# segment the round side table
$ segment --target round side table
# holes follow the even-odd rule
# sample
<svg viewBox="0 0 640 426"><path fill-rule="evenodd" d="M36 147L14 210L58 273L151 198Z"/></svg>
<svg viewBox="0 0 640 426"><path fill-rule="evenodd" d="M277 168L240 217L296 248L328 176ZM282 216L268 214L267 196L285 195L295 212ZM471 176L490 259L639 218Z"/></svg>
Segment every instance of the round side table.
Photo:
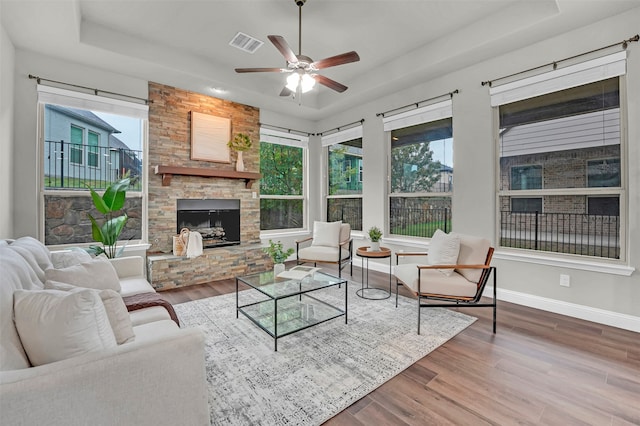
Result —
<svg viewBox="0 0 640 426"><path fill-rule="evenodd" d="M391 270L392 266L391 253L391 249L381 246L379 251L368 251L369 247L365 246L363 247L359 247L356 251L356 255L363 258L362 276L361 278L362 288L356 291L356 293L361 298L373 300L381 300L389 298L391 295ZM369 287L369 281L368 277L369 271L369 259L373 259L389 258L389 289ZM364 280L365 270L366 269L366 285ZM366 268L364 262L366 258Z"/></svg>

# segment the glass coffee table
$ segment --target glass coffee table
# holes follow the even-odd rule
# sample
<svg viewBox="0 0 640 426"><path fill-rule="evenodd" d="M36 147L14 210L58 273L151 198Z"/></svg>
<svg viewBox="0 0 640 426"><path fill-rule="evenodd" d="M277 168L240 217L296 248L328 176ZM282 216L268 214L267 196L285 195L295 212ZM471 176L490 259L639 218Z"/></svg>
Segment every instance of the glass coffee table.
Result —
<svg viewBox="0 0 640 426"><path fill-rule="evenodd" d="M277 351L277 343L278 339L285 336L342 316L347 320L347 287L348 281L319 271L302 279L290 279L275 277L273 271L236 277L236 318L240 312L264 331L274 338L274 350ZM326 291L331 291L330 287L336 287L335 291L344 284L344 308L337 306L321 299ZM240 304L240 283L257 291L263 296L257 301L253 298L250 303ZM257 296L252 292L246 295L250 297Z"/></svg>

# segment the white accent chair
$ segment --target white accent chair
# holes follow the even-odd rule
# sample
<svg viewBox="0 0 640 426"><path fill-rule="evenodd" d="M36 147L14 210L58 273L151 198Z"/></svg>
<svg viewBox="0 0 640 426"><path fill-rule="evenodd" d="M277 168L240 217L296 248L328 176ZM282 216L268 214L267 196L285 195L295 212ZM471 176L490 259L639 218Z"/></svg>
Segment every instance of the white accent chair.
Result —
<svg viewBox="0 0 640 426"><path fill-rule="evenodd" d="M496 268L490 265L494 250L487 239L452 233L447 237L458 241L459 249L456 253L450 250L449 255L453 254L455 261L443 262L442 253L438 250L441 246L434 243L434 238L428 252L396 252L396 265L394 269L394 274L397 280L396 291L396 308L398 297L398 287L404 284L418 299L418 334L420 334L420 308L447 307L493 307L493 333L496 333L496 311L497 307L496 290ZM493 300L489 303L481 303L481 297L486 285L493 271ZM401 259L412 258L412 263L401 263ZM448 248L455 249L455 242ZM431 301L445 302L443 303L427 303ZM427 261L419 264L418 259ZM421 259L417 256L428 256Z"/></svg>
<svg viewBox="0 0 640 426"><path fill-rule="evenodd" d="M319 263L336 264L338 267L338 276L341 277L341 272L347 264L351 264L350 275L353 273L352 256L352 246L351 229L349 223L335 222L322 222L316 221L314 224L313 236L300 240L296 241L296 257L298 265L305 263L313 263L315 267Z"/></svg>

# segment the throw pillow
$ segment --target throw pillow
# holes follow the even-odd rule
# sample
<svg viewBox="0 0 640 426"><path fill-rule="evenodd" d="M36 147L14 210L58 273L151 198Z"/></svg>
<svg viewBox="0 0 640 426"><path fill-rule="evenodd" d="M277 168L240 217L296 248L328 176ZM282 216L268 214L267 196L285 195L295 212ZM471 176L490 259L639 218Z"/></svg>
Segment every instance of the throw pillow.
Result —
<svg viewBox="0 0 640 426"><path fill-rule="evenodd" d="M114 333L118 345L131 342L135 339L135 334L133 330L131 319L127 308L120 294L110 289L100 290L88 289L54 281L47 280L43 288L64 291L75 292L87 290L96 292L100 297L102 301L110 324Z"/></svg>
<svg viewBox="0 0 640 426"><path fill-rule="evenodd" d="M84 262L88 262L92 260L92 256L84 250L80 249L70 249L70 250L51 252L51 258L52 262L55 269L59 269L77 265Z"/></svg>
<svg viewBox="0 0 640 426"><path fill-rule="evenodd" d="M92 291L66 292L55 290L41 290L37 291L17 290L14 293L14 319L18 333L26 353L32 365L37 366L81 355L90 352L112 348L118 346L107 317L103 303L97 293Z"/></svg>
<svg viewBox="0 0 640 426"><path fill-rule="evenodd" d="M342 223L341 221L331 222L326 222L314 221L312 245L317 246L339 247L340 231Z"/></svg>
<svg viewBox="0 0 640 426"><path fill-rule="evenodd" d="M50 268L45 271L46 280L56 281L70 284L81 287L97 289L111 289L120 292L121 288L118 276L115 269L108 259L97 258L77 265L58 269Z"/></svg>
<svg viewBox="0 0 640 426"><path fill-rule="evenodd" d="M429 247L427 261L429 265L455 265L457 262L460 246L460 239L458 235L454 234L446 234L438 228L432 237ZM453 267L449 269L437 269L446 276L450 276L454 271Z"/></svg>

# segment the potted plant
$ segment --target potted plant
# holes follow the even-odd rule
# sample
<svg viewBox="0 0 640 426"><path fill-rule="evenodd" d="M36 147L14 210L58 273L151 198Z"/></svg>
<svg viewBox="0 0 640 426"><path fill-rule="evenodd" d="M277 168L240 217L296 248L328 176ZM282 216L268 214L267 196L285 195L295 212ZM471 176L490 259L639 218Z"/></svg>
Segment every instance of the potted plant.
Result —
<svg viewBox="0 0 640 426"><path fill-rule="evenodd" d="M372 251L379 251L380 249L380 242L379 242L382 236L382 231L376 226L372 226L374 227L369 228L368 232L369 238L371 241L371 247L370 247Z"/></svg>
<svg viewBox="0 0 640 426"><path fill-rule="evenodd" d="M294 252L294 248L290 248L284 251L283 245L281 241L275 242L270 239L269 242L269 246L263 248L263 251L269 255L273 261L274 265L274 274L276 275L285 270L285 266L284 263L289 256Z"/></svg>
<svg viewBox="0 0 640 426"><path fill-rule="evenodd" d="M226 144L229 148L237 152L236 169L238 171L244 171L244 166L242 152L249 150L252 146L252 142L248 135L242 133L238 133Z"/></svg>
<svg viewBox="0 0 640 426"><path fill-rule="evenodd" d="M87 186L90 191L94 206L105 217L101 226L91 214L87 213L92 225L92 236L94 241L102 243L102 246L90 246L88 251L97 255L104 253L109 258L115 258L122 254L124 246L117 250L117 245L118 239L128 219L126 213L115 217L115 213L123 208L126 196L126 191L130 188L131 180L128 173L121 179L112 183L107 187L102 196L88 185Z"/></svg>

